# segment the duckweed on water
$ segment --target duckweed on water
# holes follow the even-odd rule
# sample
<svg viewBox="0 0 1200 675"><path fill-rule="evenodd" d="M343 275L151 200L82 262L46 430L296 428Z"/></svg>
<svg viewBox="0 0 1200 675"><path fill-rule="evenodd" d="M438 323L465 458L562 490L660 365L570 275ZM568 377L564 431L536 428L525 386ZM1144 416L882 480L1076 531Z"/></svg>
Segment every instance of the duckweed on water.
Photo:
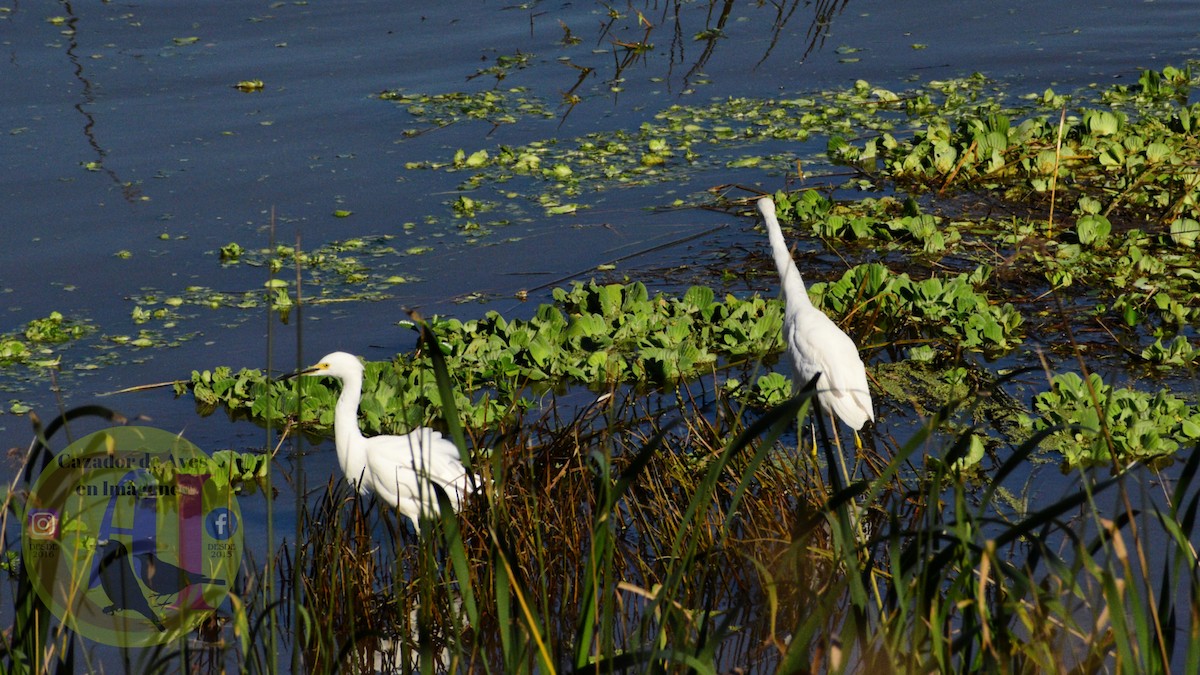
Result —
<svg viewBox="0 0 1200 675"><path fill-rule="evenodd" d="M804 141L815 135L846 134L858 135L895 129L914 99L923 103L920 109L925 115L947 114L983 97L987 82L982 76L934 83L903 97L860 80L852 89L816 93L810 96L778 100L735 98L702 106L672 105L634 129L615 129L567 139L548 138L521 145L457 151L450 162L414 161L405 165L410 169L470 172L459 188L468 192L482 187L503 188L506 198L518 198L543 205L548 216L573 212L582 205L567 202L585 193L670 181L680 183L701 172L725 168L751 167L780 172L793 168L798 160L817 160L817 155L797 157L795 145L786 152L730 158L730 151L767 142ZM525 183L512 187L516 179L533 179L530 189L541 193L522 192Z"/></svg>
<svg viewBox="0 0 1200 675"><path fill-rule="evenodd" d="M58 361L54 346L78 340L94 332L96 327L86 321L67 318L59 312L54 311L45 317L31 320L22 328L12 333L0 335L0 367L19 363L47 367L55 365Z"/></svg>
<svg viewBox="0 0 1200 675"><path fill-rule="evenodd" d="M234 242L221 247L217 253L224 268L250 267L266 269L277 274L298 264L304 270L306 303L316 304L349 300L378 301L390 296L389 288L411 281L413 277L389 273L391 261L423 252L410 250L401 253L392 246L393 234L329 242L308 252L297 252L294 246L280 245L273 249L261 248L251 249ZM201 285L191 285L171 295L157 289L145 289L130 298L135 304L130 317L135 326L158 321L163 337L148 329L142 329L137 337L121 334L109 336L110 343L138 346L170 346L200 333L178 331L179 323L198 317L201 309L259 309L270 303L272 309L285 315L294 305L294 283L277 277L256 288L252 287L240 292L220 291ZM245 314L230 319L234 324L245 319Z"/></svg>
<svg viewBox="0 0 1200 675"><path fill-rule="evenodd" d="M404 136L415 136L430 130L465 121L481 121L494 125L513 124L525 117L553 119L554 114L543 101L529 95L524 88L511 88L506 90L489 90L477 93L453 92L435 95L394 91L385 91L378 94L380 100L390 101L404 107L408 113L421 126L404 131Z"/></svg>
<svg viewBox="0 0 1200 675"><path fill-rule="evenodd" d="M48 372L63 374L64 355L70 351L78 354L78 346L97 333L96 325L87 320L67 317L56 311L52 311L45 317L32 320L13 332L0 334L0 366L7 378L0 386L0 390L7 392L18 392L33 382L46 384ZM106 364L109 359L102 355L90 354L73 359L69 369L70 373L95 370ZM13 414L25 414L31 410L27 403L11 398L7 410Z"/></svg>

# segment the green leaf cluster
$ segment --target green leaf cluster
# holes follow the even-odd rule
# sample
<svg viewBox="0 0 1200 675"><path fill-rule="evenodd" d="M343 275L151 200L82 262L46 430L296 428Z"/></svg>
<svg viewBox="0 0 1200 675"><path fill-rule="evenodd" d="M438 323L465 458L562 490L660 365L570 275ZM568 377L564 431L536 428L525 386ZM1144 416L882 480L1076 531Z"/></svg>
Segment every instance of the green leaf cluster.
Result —
<svg viewBox="0 0 1200 675"><path fill-rule="evenodd" d="M150 484L174 483L176 474L202 474L217 487L232 489L239 494L250 494L266 482L271 466L271 457L268 453L242 452L226 449L217 451L209 455L200 455L205 461L200 465L191 464L184 469L172 462L164 462L153 465L149 470L151 477Z"/></svg>
<svg viewBox="0 0 1200 675"><path fill-rule="evenodd" d="M1154 343L1142 350L1141 357L1148 362L1162 366L1193 366L1200 357L1200 353L1185 336L1177 335L1169 343L1164 345L1161 338L1156 339Z"/></svg>
<svg viewBox="0 0 1200 675"><path fill-rule="evenodd" d="M792 398L793 392L793 383L790 377L779 372L773 372L759 376L752 386L747 386L739 380L733 378L726 380L723 384L723 393L732 400L740 400L753 407L768 409L778 406Z"/></svg>
<svg viewBox="0 0 1200 675"><path fill-rule="evenodd" d="M1165 331L1179 331L1200 320L1200 306L1195 289L1200 277L1192 251L1173 246L1163 237L1156 238L1141 230L1129 230L1110 237L1104 251L1069 243L1048 243L1042 250L1031 253L1032 260L1039 272L1056 288L1087 287L1089 296L1101 300L1094 310L1098 314L1111 313L1129 327L1152 327L1159 338L1163 337Z"/></svg>
<svg viewBox="0 0 1200 675"><path fill-rule="evenodd" d="M874 331L890 343L908 335L913 338L944 342L955 347L989 353L1006 352L1019 343L1023 318L1011 303L995 304L983 289L991 273L990 266L981 266L972 272L945 278L912 279L907 273L895 274L879 263L857 265L834 282L813 284L809 292L814 302L835 314L854 313L871 317Z"/></svg>
<svg viewBox="0 0 1200 675"><path fill-rule="evenodd" d="M911 199L902 202L892 197L858 199L852 202L838 202L826 197L816 190L804 190L796 193L777 192L774 196L780 218L790 220L808 228L812 233L820 237L846 240L867 239L907 246L917 243L927 254L944 254L951 247L959 243L962 237L957 227L934 215L922 213L917 203Z"/></svg>
<svg viewBox="0 0 1200 675"><path fill-rule="evenodd" d="M1083 108L1060 123L1059 115L1035 115L1017 122L988 103L956 120L946 117L922 118L922 127L906 140L885 132L856 145L839 138L830 139L829 157L836 162L856 167L872 175L890 178L910 187L943 190L949 187L1000 190L1017 199L1031 192L1048 198L1054 188L1059 201L1076 204L1076 231L1081 244L1102 244L1112 228L1110 220L1116 212L1167 225L1182 218L1193 220L1200 218L1200 162L1200 104L1188 105L1176 95L1190 83L1190 70L1165 69L1162 73L1147 71L1141 76L1147 87L1171 88L1168 99L1176 103L1162 108L1139 109L1141 116L1134 118L1115 108Z"/></svg>
<svg viewBox="0 0 1200 675"><path fill-rule="evenodd" d="M553 118L553 114L543 101L527 95L525 88L510 88L505 90L493 89L474 93L452 92L437 94L406 93L398 91L385 91L378 94L381 100L391 101L405 108L411 117L426 127L438 128L463 121L482 121L495 125L516 123L522 117ZM406 137L424 133L427 129L410 129L405 132Z"/></svg>
<svg viewBox="0 0 1200 675"><path fill-rule="evenodd" d="M1164 390L1152 394L1127 388L1116 388L1104 383L1099 375L1093 373L1085 380L1074 372L1053 376L1051 389L1034 397L1034 411L1040 416L1025 419L1024 424L1036 431L1063 426L1051 435L1048 443L1061 451L1069 467L1111 465L1116 458L1123 465L1136 460L1146 461L1170 456L1179 449L1180 443L1193 444L1200 438L1200 407L1192 405Z"/></svg>
<svg viewBox="0 0 1200 675"><path fill-rule="evenodd" d="M52 311L45 317L31 320L23 327L10 333L0 334L0 366L22 363L48 366L57 364L53 345L58 345L74 341L84 337L95 331L95 327L86 321L66 318L60 312Z"/></svg>
<svg viewBox="0 0 1200 675"><path fill-rule="evenodd" d="M729 358L766 355L781 349L782 312L778 302L755 296L744 300L729 295L719 301L710 287L692 287L679 299L661 294L652 297L642 283L601 285L593 282L553 290L554 303L541 305L530 320L509 319L490 311L479 321L435 318L428 322L443 346L443 354L451 371L470 371L489 384L498 385L510 377L526 382L566 380L591 385L620 383L663 384L694 376L712 368L719 356Z"/></svg>
<svg viewBox="0 0 1200 675"><path fill-rule="evenodd" d="M66 319L62 314L53 310L47 317L33 320L27 323L23 331L24 336L30 343L54 344L61 343L80 338L89 333L92 329L88 324L81 322Z"/></svg>
<svg viewBox="0 0 1200 675"><path fill-rule="evenodd" d="M1102 100L1114 106L1132 106L1142 110L1150 110L1156 108L1169 108L1176 103L1186 103L1193 80L1191 65L1181 68L1165 66L1162 71L1146 70L1141 73L1136 86L1122 85L1115 85L1102 92Z"/></svg>

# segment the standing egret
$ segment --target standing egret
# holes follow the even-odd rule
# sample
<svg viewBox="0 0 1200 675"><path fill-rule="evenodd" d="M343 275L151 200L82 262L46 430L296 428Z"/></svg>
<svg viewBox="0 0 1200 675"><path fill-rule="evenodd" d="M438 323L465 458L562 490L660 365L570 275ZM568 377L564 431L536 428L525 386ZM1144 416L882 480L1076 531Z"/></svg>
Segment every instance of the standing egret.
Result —
<svg viewBox="0 0 1200 675"><path fill-rule="evenodd" d="M460 509L464 496L471 492L473 481L462 463L458 447L435 430L421 427L406 435L384 435L367 438L363 436L358 425L358 409L361 398L364 367L358 357L344 352L332 352L315 365L301 371L297 375L333 377L342 383L342 391L336 404L334 419L335 445L340 465L347 479L360 494L374 493L412 520L418 535L420 531L419 521L422 516L435 517L439 514L438 502L431 484L439 484L447 494L455 511Z"/></svg>
<svg viewBox="0 0 1200 675"><path fill-rule="evenodd" d="M804 385L820 372L817 384L817 400L820 407L839 418L856 432L869 420L875 420L864 364L852 339L810 301L800 273L785 242L776 214L775 204L769 196L757 199L757 207L765 222L774 260L780 277L785 306L783 333L787 349L798 377L798 385Z"/></svg>

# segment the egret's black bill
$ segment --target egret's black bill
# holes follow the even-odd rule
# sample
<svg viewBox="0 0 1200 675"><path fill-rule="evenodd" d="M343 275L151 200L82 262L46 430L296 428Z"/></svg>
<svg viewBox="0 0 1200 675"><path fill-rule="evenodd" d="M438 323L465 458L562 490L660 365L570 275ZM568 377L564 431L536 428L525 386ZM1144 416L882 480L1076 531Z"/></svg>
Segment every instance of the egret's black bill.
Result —
<svg viewBox="0 0 1200 675"><path fill-rule="evenodd" d="M287 380L321 371L323 369L319 366L311 366L306 368L283 375L277 378L277 380Z"/></svg>

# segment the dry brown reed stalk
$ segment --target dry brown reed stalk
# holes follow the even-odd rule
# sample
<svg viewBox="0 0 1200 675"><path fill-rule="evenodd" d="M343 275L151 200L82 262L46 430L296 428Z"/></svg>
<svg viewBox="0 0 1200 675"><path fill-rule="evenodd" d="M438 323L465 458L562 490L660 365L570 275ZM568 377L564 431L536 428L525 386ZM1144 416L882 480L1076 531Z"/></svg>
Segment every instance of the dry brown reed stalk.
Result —
<svg viewBox="0 0 1200 675"><path fill-rule="evenodd" d="M305 609L316 623L304 647L306 662L314 672L326 672L341 663L356 669L371 664L378 636L390 634L396 621L396 608L386 591L392 586L393 556L388 546L377 537L377 533L391 530L383 525L384 515L373 503L359 499L346 484L336 478L329 481L321 498L308 510L299 515L307 538L297 546L296 563L303 577Z"/></svg>

